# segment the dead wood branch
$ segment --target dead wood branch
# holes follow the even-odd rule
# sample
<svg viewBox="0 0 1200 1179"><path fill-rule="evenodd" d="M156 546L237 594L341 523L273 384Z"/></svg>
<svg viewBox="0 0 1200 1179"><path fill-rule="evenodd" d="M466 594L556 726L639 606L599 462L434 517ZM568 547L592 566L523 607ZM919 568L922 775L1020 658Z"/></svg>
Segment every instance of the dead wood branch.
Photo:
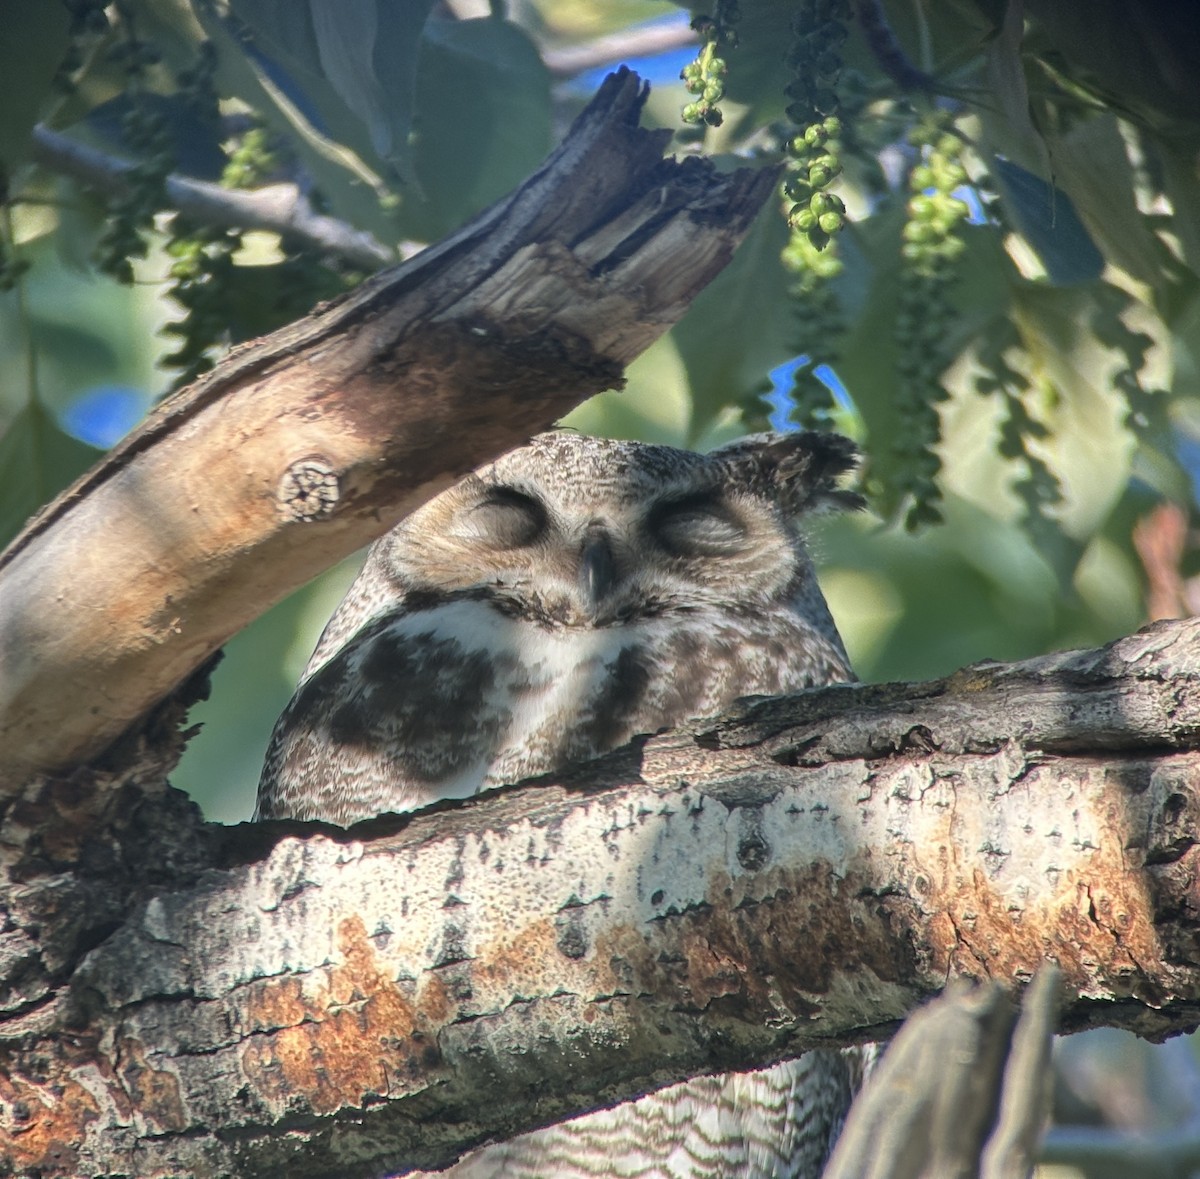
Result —
<svg viewBox="0 0 1200 1179"><path fill-rule="evenodd" d="M541 430L586 397L620 382L623 367L680 317L694 297L727 262L774 184L771 170L720 173L699 159L662 160L667 134L636 127L645 92L636 76L623 69L607 80L564 142L524 185L454 235L302 321L232 353L214 372L165 403L123 444L31 522L0 558L0 792L34 770L74 765L98 754L248 622L292 590L376 536L459 475Z"/></svg>

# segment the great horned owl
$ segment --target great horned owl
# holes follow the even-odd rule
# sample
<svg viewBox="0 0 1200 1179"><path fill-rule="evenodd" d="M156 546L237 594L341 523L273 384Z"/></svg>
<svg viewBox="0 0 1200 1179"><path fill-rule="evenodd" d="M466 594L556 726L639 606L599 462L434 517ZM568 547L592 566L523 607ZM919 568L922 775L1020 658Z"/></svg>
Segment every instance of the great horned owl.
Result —
<svg viewBox="0 0 1200 1179"><path fill-rule="evenodd" d="M854 462L854 447L840 436L807 432L750 436L705 455L662 446L547 433L472 474L422 507L379 541L327 627L272 737L259 789L258 816L351 822L547 772L608 751L635 737L723 710L741 695L782 693L854 678L802 538L807 516L861 503L836 484ZM460 1176L717 1176L768 1179L817 1175L848 1102L855 1061L838 1053L816 1052L760 1072L694 1079L631 1102L478 1151L448 1172Z"/></svg>

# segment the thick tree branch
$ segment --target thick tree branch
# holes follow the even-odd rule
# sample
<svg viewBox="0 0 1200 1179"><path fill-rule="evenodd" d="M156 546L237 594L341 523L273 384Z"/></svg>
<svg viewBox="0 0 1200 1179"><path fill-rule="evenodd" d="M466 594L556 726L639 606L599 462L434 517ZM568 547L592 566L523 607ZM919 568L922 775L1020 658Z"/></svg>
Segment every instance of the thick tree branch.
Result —
<svg viewBox="0 0 1200 1179"><path fill-rule="evenodd" d="M1115 1024L1160 1037L1200 1020L1200 907L1195 834L1200 808L1200 621L1161 624L1101 650L972 668L930 685L839 686L788 699L752 702L735 715L639 742L570 776L340 831L296 824L204 829L173 791L143 797L88 774L33 785L5 814L8 917L0 948L6 1063L0 1081L0 1160L16 1172L350 1176L443 1163L470 1146L701 1071L757 1065L813 1047L881 1036L955 975L1020 985L1048 958L1059 964L1064 1027Z"/></svg>
<svg viewBox="0 0 1200 1179"><path fill-rule="evenodd" d="M277 183L252 191L231 189L209 182L172 173L165 182L166 196L174 207L198 224L229 228L269 230L298 239L317 250L371 270L395 261L396 253L369 234L331 217L316 213L296 183ZM134 164L111 156L40 124L33 131L34 158L42 167L74 178L106 195L127 193Z"/></svg>
<svg viewBox="0 0 1200 1179"><path fill-rule="evenodd" d="M679 318L701 288L726 264L775 182L771 170L720 174L703 161L661 159L667 132L642 131L636 125L645 94L636 76L623 70L609 78L562 144L522 187L451 237L300 322L235 352L211 374L170 400L103 462L33 520L0 558L0 790L11 789L31 770L76 764L99 753L246 623L330 564L371 540L459 475L525 439L595 392L620 383L622 368Z"/></svg>

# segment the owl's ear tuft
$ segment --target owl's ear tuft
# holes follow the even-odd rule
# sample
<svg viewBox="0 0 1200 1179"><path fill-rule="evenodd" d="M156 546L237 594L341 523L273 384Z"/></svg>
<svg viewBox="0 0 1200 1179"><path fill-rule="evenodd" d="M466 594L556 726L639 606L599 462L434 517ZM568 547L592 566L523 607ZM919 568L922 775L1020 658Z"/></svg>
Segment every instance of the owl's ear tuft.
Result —
<svg viewBox="0 0 1200 1179"><path fill-rule="evenodd" d="M863 495L838 487L838 480L858 465L859 451L851 440L839 434L811 431L798 431L789 433L763 433L746 436L712 452L712 457L720 459L752 490L778 498L790 513L812 515L835 511L862 510L867 505Z"/></svg>

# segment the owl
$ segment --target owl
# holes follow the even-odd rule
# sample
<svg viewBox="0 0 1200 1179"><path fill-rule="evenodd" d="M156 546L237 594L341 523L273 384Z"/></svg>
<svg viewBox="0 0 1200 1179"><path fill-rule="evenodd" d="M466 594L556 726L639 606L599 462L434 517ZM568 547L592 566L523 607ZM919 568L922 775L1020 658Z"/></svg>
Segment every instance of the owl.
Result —
<svg viewBox="0 0 1200 1179"><path fill-rule="evenodd" d="M837 485L856 460L853 445L838 435L808 432L752 435L704 455L658 445L586 437L565 431L549 433L479 469L416 511L374 545L356 581L330 620L272 737L258 793L258 818L320 819L342 824L555 771L687 720L719 713L741 696L786 693L854 678L804 543L807 520L825 511L861 507L861 498ZM703 1077L473 1153L445 1174L465 1177L567 1179L577 1176L780 1177L818 1175L856 1084L854 1055L815 1051L758 1073Z"/></svg>

